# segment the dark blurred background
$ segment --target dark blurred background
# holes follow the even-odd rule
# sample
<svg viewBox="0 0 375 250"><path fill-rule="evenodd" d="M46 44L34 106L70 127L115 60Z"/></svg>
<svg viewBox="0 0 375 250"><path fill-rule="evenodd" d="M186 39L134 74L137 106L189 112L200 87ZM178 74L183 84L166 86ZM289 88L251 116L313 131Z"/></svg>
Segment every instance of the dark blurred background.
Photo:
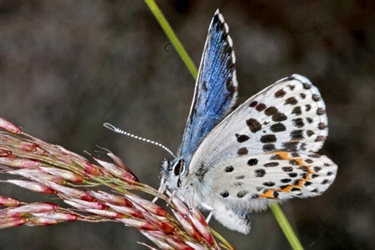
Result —
<svg viewBox="0 0 375 250"><path fill-rule="evenodd" d="M27 132L49 142L61 145L80 154L85 150L93 153L97 145L108 148L121 157L142 181L157 188L160 162L167 153L158 147L115 134L103 127L103 122L110 122L128 131L163 143L174 151L178 148L189 111L194 87L194 80L143 1L97 0L0 0L0 115L20 126ZM238 1L171 1L156 1L194 61L198 66L211 17L218 7L229 25L237 58L237 70L240 87L239 103L276 81L294 73L305 75L319 88L327 106L330 134L321 153L329 156L339 167L337 179L325 194L316 198L289 201L282 207L306 249L375 249L374 183L375 123L374 115L375 107L375 1ZM117 223L93 223L74 222L46 227L19 227L0 231L0 249L147 249L136 242L151 243L137 231ZM223 228L212 220L211 226L217 230L238 249L291 249L270 211L252 215L252 231L246 236ZM48 199L1 182L1 194L27 201Z"/></svg>

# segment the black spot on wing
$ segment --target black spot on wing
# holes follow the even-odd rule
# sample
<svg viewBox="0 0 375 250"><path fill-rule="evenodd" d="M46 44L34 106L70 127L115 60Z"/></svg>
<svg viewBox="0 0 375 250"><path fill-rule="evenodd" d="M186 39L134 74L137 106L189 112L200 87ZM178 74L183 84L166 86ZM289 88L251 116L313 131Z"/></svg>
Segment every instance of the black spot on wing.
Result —
<svg viewBox="0 0 375 250"><path fill-rule="evenodd" d="M309 164L313 163L314 161L310 159L306 159L305 162Z"/></svg>
<svg viewBox="0 0 375 250"><path fill-rule="evenodd" d="M284 105L295 105L299 102L293 97L290 97L286 99Z"/></svg>
<svg viewBox="0 0 375 250"><path fill-rule="evenodd" d="M263 169L256 169L255 172L255 176L258 177L263 177L266 173L267 172Z"/></svg>
<svg viewBox="0 0 375 250"><path fill-rule="evenodd" d="M297 118L292 120L294 126L300 128L304 126L304 123L302 118Z"/></svg>
<svg viewBox="0 0 375 250"><path fill-rule="evenodd" d="M318 108L317 110L317 114L320 115L324 115L326 113L325 109L321 108Z"/></svg>
<svg viewBox="0 0 375 250"><path fill-rule="evenodd" d="M224 191L220 193L220 196L224 197L222 198L227 198L229 196L229 192L228 191Z"/></svg>
<svg viewBox="0 0 375 250"><path fill-rule="evenodd" d="M278 198L279 194L279 192L278 191L274 191L273 194L274 198Z"/></svg>
<svg viewBox="0 0 375 250"><path fill-rule="evenodd" d="M301 112L301 107L299 106L295 107L294 107L291 113L297 116L301 115L302 111Z"/></svg>
<svg viewBox="0 0 375 250"><path fill-rule="evenodd" d="M304 183L304 187L305 185L306 187L311 185L313 183L309 181L307 181Z"/></svg>
<svg viewBox="0 0 375 250"><path fill-rule="evenodd" d="M254 166L258 164L258 160L255 158L253 158L249 160L247 164L250 166Z"/></svg>
<svg viewBox="0 0 375 250"><path fill-rule="evenodd" d="M265 163L264 166L265 167L274 167L279 166L279 163L277 162L267 162L269 163Z"/></svg>
<svg viewBox="0 0 375 250"><path fill-rule="evenodd" d="M295 151L297 150L298 142L295 142L291 141L289 142L284 142L283 145L284 149L288 151Z"/></svg>
<svg viewBox="0 0 375 250"><path fill-rule="evenodd" d="M237 154L240 155L247 155L248 153L248 151L246 147L245 147L238 149Z"/></svg>
<svg viewBox="0 0 375 250"><path fill-rule="evenodd" d="M291 156L294 157L300 157L300 155L296 152L291 152Z"/></svg>
<svg viewBox="0 0 375 250"><path fill-rule="evenodd" d="M289 88L292 92L295 88L295 85L290 84L286 86ZM295 78L291 79L289 80L295 80L293 79Z"/></svg>
<svg viewBox="0 0 375 250"><path fill-rule="evenodd" d="M282 89L281 89L277 91L276 91L274 95L276 98L281 98L285 96L286 92Z"/></svg>
<svg viewBox="0 0 375 250"><path fill-rule="evenodd" d="M282 167L282 170L285 172L292 172L293 170L293 168L291 167Z"/></svg>
<svg viewBox="0 0 375 250"><path fill-rule="evenodd" d="M200 181L203 181L205 175L208 171L208 168L206 167L202 164L195 173L195 174Z"/></svg>
<svg viewBox="0 0 375 250"><path fill-rule="evenodd" d="M309 172L309 168L306 166L301 166L297 168L301 170L304 172Z"/></svg>
<svg viewBox="0 0 375 250"><path fill-rule="evenodd" d="M308 89L307 90L311 88L311 84L307 83L303 83L303 85L304 89Z"/></svg>
<svg viewBox="0 0 375 250"><path fill-rule="evenodd" d="M263 103L259 103L256 107L255 109L260 112L264 110L267 106Z"/></svg>
<svg viewBox="0 0 375 250"><path fill-rule="evenodd" d="M283 158L278 154L273 154L270 158L270 160L283 160Z"/></svg>
<svg viewBox="0 0 375 250"><path fill-rule="evenodd" d="M246 141L250 139L249 136L245 135L246 134L238 135L240 134L235 134L236 137L238 142L241 143Z"/></svg>
<svg viewBox="0 0 375 250"><path fill-rule="evenodd" d="M318 154L312 153L308 155L309 157L314 158L320 158L320 156Z"/></svg>
<svg viewBox="0 0 375 250"><path fill-rule="evenodd" d="M208 92L206 91L208 90L206 81L203 81L202 85L202 89L204 92Z"/></svg>
<svg viewBox="0 0 375 250"><path fill-rule="evenodd" d="M275 185L275 183L270 181L268 182L264 182L263 185L269 187L271 187Z"/></svg>
<svg viewBox="0 0 375 250"><path fill-rule="evenodd" d="M251 118L247 120L246 119L246 123L249 128L251 132L255 133L260 130L261 130L262 126L256 119Z"/></svg>
<svg viewBox="0 0 375 250"><path fill-rule="evenodd" d="M313 168L315 172L319 172L321 169L321 167L315 167Z"/></svg>
<svg viewBox="0 0 375 250"><path fill-rule="evenodd" d="M309 137L310 137L315 134L312 130L307 130L306 133L308 136Z"/></svg>
<svg viewBox="0 0 375 250"><path fill-rule="evenodd" d="M272 116L272 120L276 122L281 122L287 120L287 116L284 114L279 112L277 113Z"/></svg>
<svg viewBox="0 0 375 250"><path fill-rule="evenodd" d="M261 142L264 143L272 143L277 141L276 136L273 134L266 134L268 135L263 135L260 139Z"/></svg>
<svg viewBox="0 0 375 250"><path fill-rule="evenodd" d="M241 191L240 190L237 194L238 199L239 198L243 198L248 192L244 190Z"/></svg>
<svg viewBox="0 0 375 250"><path fill-rule="evenodd" d="M233 166L228 166L226 167L225 167L224 171L228 173L232 172L234 170Z"/></svg>
<svg viewBox="0 0 375 250"><path fill-rule="evenodd" d="M295 166L299 165L299 164L297 160L291 159L293 160L289 160L289 164Z"/></svg>
<svg viewBox="0 0 375 250"><path fill-rule="evenodd" d="M273 106L270 107L269 107L265 110L265 114L268 116L271 116L277 113L278 111L278 109Z"/></svg>
<svg viewBox="0 0 375 250"><path fill-rule="evenodd" d="M282 123L278 123L271 125L270 130L271 128L271 131L275 133L280 132L286 131L286 126Z"/></svg>
<svg viewBox="0 0 375 250"><path fill-rule="evenodd" d="M292 140L302 140L304 138L303 134L303 130L293 130L290 134Z"/></svg>
<svg viewBox="0 0 375 250"><path fill-rule="evenodd" d="M328 125L323 122L321 122L318 124L318 128L321 130L325 129L327 126Z"/></svg>
<svg viewBox="0 0 375 250"><path fill-rule="evenodd" d="M297 177L297 173L289 173L289 175L288 173L289 177L293 178Z"/></svg>
<svg viewBox="0 0 375 250"><path fill-rule="evenodd" d="M321 100L319 99L321 99L319 95L315 94L313 94L312 97L313 100L317 102Z"/></svg>
<svg viewBox="0 0 375 250"><path fill-rule="evenodd" d="M265 152L274 151L275 149L275 145L273 144L267 144L263 145L263 151Z"/></svg>
<svg viewBox="0 0 375 250"><path fill-rule="evenodd" d="M256 106L258 103L257 101L254 101L250 103L249 106L249 107L253 107L252 108Z"/></svg>
<svg viewBox="0 0 375 250"><path fill-rule="evenodd" d="M287 183L291 182L291 179L287 178L283 178L285 179L281 179L282 184L283 183Z"/></svg>
<svg viewBox="0 0 375 250"><path fill-rule="evenodd" d="M315 140L315 142L321 142L326 140L326 137L324 136L317 136Z"/></svg>

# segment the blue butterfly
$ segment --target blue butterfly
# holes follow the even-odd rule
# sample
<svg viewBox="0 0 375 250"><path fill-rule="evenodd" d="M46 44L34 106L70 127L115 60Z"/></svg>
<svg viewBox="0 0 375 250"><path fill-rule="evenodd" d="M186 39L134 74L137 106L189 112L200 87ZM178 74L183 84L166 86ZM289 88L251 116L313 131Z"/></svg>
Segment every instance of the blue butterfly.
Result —
<svg viewBox="0 0 375 250"><path fill-rule="evenodd" d="M250 231L249 213L264 209L272 202L277 202L295 197L303 198L319 195L327 189L335 179L338 166L328 158L315 153L321 148L328 134L327 119L324 102L317 88L306 78L296 74L280 80L249 99L237 108L232 110L236 100L238 87L235 65L235 57L231 38L228 34L229 29L218 9L210 24L197 79L193 100L180 149L173 160L163 160L161 170L161 186L159 190L163 192L166 188L191 207L196 207L210 212L209 218L213 216L226 227L246 234Z"/></svg>

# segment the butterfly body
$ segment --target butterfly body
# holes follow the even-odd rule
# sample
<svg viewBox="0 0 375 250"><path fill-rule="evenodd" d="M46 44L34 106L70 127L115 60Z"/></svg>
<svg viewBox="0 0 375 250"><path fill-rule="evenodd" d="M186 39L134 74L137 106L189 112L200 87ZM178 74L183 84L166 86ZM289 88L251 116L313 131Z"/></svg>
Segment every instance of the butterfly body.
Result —
<svg viewBox="0 0 375 250"><path fill-rule="evenodd" d="M296 74L280 80L249 99L232 111L236 99L238 86L236 78L234 52L232 48L232 41L228 34L228 27L221 14L217 11L211 23L200 67L192 106L186 127L180 151L174 161L163 161L161 174L163 184L188 205L211 211L214 217L226 227L246 234L250 231L249 213L267 208L270 202L277 202L296 197L305 198L319 195L327 189L335 179L337 167L328 157L315 154L323 145L328 133L328 121L325 110L325 105L317 88L306 78Z"/></svg>

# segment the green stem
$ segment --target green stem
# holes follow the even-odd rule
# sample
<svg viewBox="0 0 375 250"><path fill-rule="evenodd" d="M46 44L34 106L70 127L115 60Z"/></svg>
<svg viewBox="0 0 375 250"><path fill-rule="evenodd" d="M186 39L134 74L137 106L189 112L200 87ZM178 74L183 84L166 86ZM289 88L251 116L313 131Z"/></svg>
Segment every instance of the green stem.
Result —
<svg viewBox="0 0 375 250"><path fill-rule="evenodd" d="M145 0L146 4L147 4L157 20L171 42L193 76L195 80L197 76L197 69L191 59L178 39L173 31L171 27L156 4L153 0ZM296 235L291 227L282 210L278 204L274 203L269 206L290 244L294 250L304 250Z"/></svg>
<svg viewBox="0 0 375 250"><path fill-rule="evenodd" d="M194 64L192 60L175 34L172 29L168 22L156 4L153 0L145 0L146 3L164 31L171 42L187 67L190 72L194 78L195 80L197 76L197 69Z"/></svg>
<svg viewBox="0 0 375 250"><path fill-rule="evenodd" d="M276 203L272 203L271 205L270 203L270 208L274 215L287 239L294 250L303 250L303 248L292 228L288 221L279 205Z"/></svg>

